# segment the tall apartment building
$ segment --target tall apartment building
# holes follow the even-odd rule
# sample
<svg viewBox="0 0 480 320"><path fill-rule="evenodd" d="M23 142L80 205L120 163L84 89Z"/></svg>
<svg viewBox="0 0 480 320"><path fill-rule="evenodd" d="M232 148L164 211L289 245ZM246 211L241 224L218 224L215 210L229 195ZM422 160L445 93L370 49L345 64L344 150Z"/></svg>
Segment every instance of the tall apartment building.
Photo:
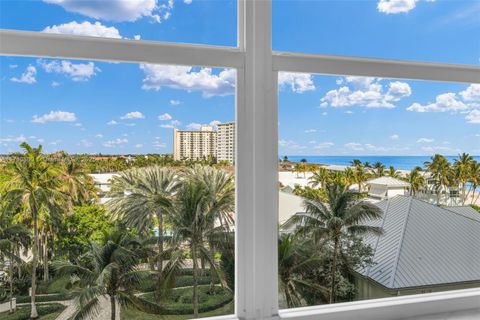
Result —
<svg viewBox="0 0 480 320"><path fill-rule="evenodd" d="M235 160L235 122L229 122L227 123L222 123L217 125L218 129L217 134L217 161L228 161L233 164Z"/></svg>
<svg viewBox="0 0 480 320"><path fill-rule="evenodd" d="M210 157L216 157L217 161L228 161L234 164L235 158L235 122L229 122L216 125L219 129L215 132L211 126L202 126L200 130L180 130L174 129L173 155L175 160L196 160L207 159Z"/></svg>
<svg viewBox="0 0 480 320"><path fill-rule="evenodd" d="M211 126L202 126L200 130L180 130L174 129L173 154L175 160L196 160L207 159L210 157L216 157L217 133Z"/></svg>

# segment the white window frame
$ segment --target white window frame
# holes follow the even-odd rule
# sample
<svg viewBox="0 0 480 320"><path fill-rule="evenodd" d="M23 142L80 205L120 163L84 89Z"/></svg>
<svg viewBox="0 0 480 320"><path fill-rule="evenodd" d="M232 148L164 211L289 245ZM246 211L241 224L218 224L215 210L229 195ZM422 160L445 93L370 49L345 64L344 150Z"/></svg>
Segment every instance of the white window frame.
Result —
<svg viewBox="0 0 480 320"><path fill-rule="evenodd" d="M282 52L272 52L272 0L238 0L238 44L236 48L229 47L86 37L11 30L0 30L0 56L26 56L128 62L235 68L237 72L236 99L237 142L236 165L236 269L235 314L214 319L317 319L321 320L366 319L398 319L437 313L461 311L477 309L480 315L480 288L336 304L284 310L279 310L278 303L277 219L278 212L277 173L278 137L278 71L314 73L332 75L349 75L471 83L480 83L480 68L476 66L438 63L403 61Z"/></svg>

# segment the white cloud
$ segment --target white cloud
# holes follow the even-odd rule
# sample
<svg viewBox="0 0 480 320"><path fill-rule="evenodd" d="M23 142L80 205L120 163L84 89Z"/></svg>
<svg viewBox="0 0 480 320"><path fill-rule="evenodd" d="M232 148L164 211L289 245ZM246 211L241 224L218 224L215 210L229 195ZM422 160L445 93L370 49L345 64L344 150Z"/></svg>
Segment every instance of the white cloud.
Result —
<svg viewBox="0 0 480 320"><path fill-rule="evenodd" d="M48 144L52 145L56 145L60 144L62 140L57 140L59 139L52 141Z"/></svg>
<svg viewBox="0 0 480 320"><path fill-rule="evenodd" d="M394 134L389 137L391 140L397 140L401 137L397 134Z"/></svg>
<svg viewBox="0 0 480 320"><path fill-rule="evenodd" d="M88 148L93 146L93 143L85 139L81 139L79 144L80 146Z"/></svg>
<svg viewBox="0 0 480 320"><path fill-rule="evenodd" d="M176 106L181 104L181 101L177 100L171 100L169 101L170 105Z"/></svg>
<svg viewBox="0 0 480 320"><path fill-rule="evenodd" d="M344 146L349 149L356 151L363 151L364 149L362 144L361 143L351 142L350 143L346 143Z"/></svg>
<svg viewBox="0 0 480 320"><path fill-rule="evenodd" d="M378 11L386 14L390 14L407 13L412 10L416 7L416 3L420 0L381 0L377 3L377 7ZM425 0L428 2L432 2L435 0Z"/></svg>
<svg viewBox="0 0 480 320"><path fill-rule="evenodd" d="M213 120L208 124L211 126L216 130L217 129L219 124L222 123L221 121L217 120Z"/></svg>
<svg viewBox="0 0 480 320"><path fill-rule="evenodd" d="M0 142L4 142L8 143L13 142L18 143L23 142L27 140L27 137L26 137L22 134L18 136L9 136L2 138L0 136Z"/></svg>
<svg viewBox="0 0 480 320"><path fill-rule="evenodd" d="M158 119L164 121L171 120L172 118L172 116L167 113L165 113L163 114L158 116Z"/></svg>
<svg viewBox="0 0 480 320"><path fill-rule="evenodd" d="M48 113L40 116L36 115L34 115L31 121L32 122L37 123L41 123L43 124L49 122L75 122L77 119L75 114L71 112L61 111L51 111Z"/></svg>
<svg viewBox="0 0 480 320"><path fill-rule="evenodd" d="M418 143L429 143L434 142L434 139L428 138L421 138L416 141Z"/></svg>
<svg viewBox="0 0 480 320"><path fill-rule="evenodd" d="M112 121L107 122L107 125L117 125L118 123L118 122L114 120L110 120Z"/></svg>
<svg viewBox="0 0 480 320"><path fill-rule="evenodd" d="M134 112L130 112L121 117L121 119L125 120L126 119L144 119L145 117L141 112L137 111L132 111Z"/></svg>
<svg viewBox="0 0 480 320"><path fill-rule="evenodd" d="M52 81L51 84L52 87L57 87L61 85L60 83L56 81Z"/></svg>
<svg viewBox="0 0 480 320"><path fill-rule="evenodd" d="M333 142L324 142L317 144L312 148L317 149L324 149L329 148L335 145Z"/></svg>
<svg viewBox="0 0 480 320"><path fill-rule="evenodd" d="M469 112L465 118L466 119L468 123L480 124L480 110L473 110Z"/></svg>
<svg viewBox="0 0 480 320"><path fill-rule="evenodd" d="M182 1L186 4L191 4L192 2L192 0L184 0Z"/></svg>
<svg viewBox="0 0 480 320"><path fill-rule="evenodd" d="M178 127L181 123L180 121L176 120L172 120L167 124L163 124L159 126L162 128L174 128Z"/></svg>
<svg viewBox="0 0 480 320"><path fill-rule="evenodd" d="M225 69L217 74L213 74L211 68L202 68L196 71L191 67L185 66L157 65L149 64L141 64L140 69L144 72L145 76L142 87L145 90L159 90L163 87L186 90L190 92L197 91L201 91L204 97L232 95L235 91L235 69Z"/></svg>
<svg viewBox="0 0 480 320"><path fill-rule="evenodd" d="M311 74L300 73L280 72L278 76L279 87L282 89L286 86L290 87L291 90L296 93L303 93L303 92L315 90L315 86Z"/></svg>
<svg viewBox="0 0 480 320"><path fill-rule="evenodd" d="M191 123L186 126L187 130L200 130L202 126L202 124L198 123Z"/></svg>
<svg viewBox="0 0 480 320"><path fill-rule="evenodd" d="M278 145L283 148L287 149L296 150L305 149L308 147L301 145L297 144L296 142L291 140L286 140L282 139L278 141Z"/></svg>
<svg viewBox="0 0 480 320"><path fill-rule="evenodd" d="M419 103L414 103L406 109L409 111L422 112L438 112L455 111L459 111L463 110L468 109L468 105L458 99L455 93L445 93L437 96L435 102L426 105L422 105Z"/></svg>
<svg viewBox="0 0 480 320"><path fill-rule="evenodd" d="M77 23L76 20L68 23L58 25L54 25L46 27L42 32L48 33L63 34L79 35L84 36L103 37L112 38L122 38L118 30L114 27L108 27L103 25L98 21L92 24L88 20L81 23Z"/></svg>
<svg viewBox="0 0 480 320"><path fill-rule="evenodd" d="M472 84L465 90L460 92L459 94L465 101L469 101L480 102L480 84Z"/></svg>
<svg viewBox="0 0 480 320"><path fill-rule="evenodd" d="M103 138L103 134L96 134L95 137L98 138Z"/></svg>
<svg viewBox="0 0 480 320"><path fill-rule="evenodd" d="M80 63L76 64L69 61L64 60L60 61L56 61L56 60L48 62L42 59L38 59L37 62L47 73L54 73L63 74L69 78L74 81L85 81L89 80L92 76L96 75L96 72L102 71L92 62L84 63Z"/></svg>
<svg viewBox="0 0 480 320"><path fill-rule="evenodd" d="M393 103L411 95L411 87L406 83L397 81L391 82L385 88L381 83L381 79L369 77L348 76L342 79L337 80L337 84L342 86L340 88L328 91L324 97L320 101L322 107L330 106L334 107L357 106L369 108L392 108L396 107Z"/></svg>
<svg viewBox="0 0 480 320"><path fill-rule="evenodd" d="M137 144L136 143L135 148L141 148L145 145L141 144Z"/></svg>
<svg viewBox="0 0 480 320"><path fill-rule="evenodd" d="M308 129L303 131L306 133L314 133L318 131L315 129Z"/></svg>
<svg viewBox="0 0 480 320"><path fill-rule="evenodd" d="M166 4L158 4L158 0L137 0L133 1L127 0L118 0L114 1L96 0L83 1L73 0L44 0L45 2L62 6L67 11L81 14L92 18L113 21L127 21L132 22L145 17L149 17L154 21L160 23L164 19L168 18L173 7L173 0L169 0Z"/></svg>
<svg viewBox="0 0 480 320"><path fill-rule="evenodd" d="M107 141L103 143L103 146L108 147L114 147L124 145L128 143L128 139L124 138L115 138L117 139Z"/></svg>
<svg viewBox="0 0 480 320"><path fill-rule="evenodd" d="M19 78L13 77L10 80L13 82L21 83L32 84L36 83L36 79L35 77L37 73L37 71L35 67L31 65L29 65Z"/></svg>

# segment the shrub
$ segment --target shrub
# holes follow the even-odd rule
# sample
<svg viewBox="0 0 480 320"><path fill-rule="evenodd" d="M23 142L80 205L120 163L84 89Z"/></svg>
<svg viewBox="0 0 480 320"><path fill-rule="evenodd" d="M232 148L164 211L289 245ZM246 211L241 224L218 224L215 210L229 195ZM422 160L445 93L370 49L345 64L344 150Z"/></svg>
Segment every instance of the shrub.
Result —
<svg viewBox="0 0 480 320"><path fill-rule="evenodd" d="M169 296L165 299L161 305L157 305L162 314L171 315L182 315L193 314L192 287L186 288L174 289ZM215 287L215 294L210 294L208 285L198 286L199 294L199 312L202 313L217 309L227 304L232 301L233 295L231 291L225 288ZM155 301L153 293L148 293L141 297L155 305Z"/></svg>
<svg viewBox="0 0 480 320"><path fill-rule="evenodd" d="M142 292L150 292L155 290L156 286L156 275L152 275L141 281L139 290ZM175 288L193 286L194 281L192 275L186 275L181 272L179 276L176 277L175 282ZM210 284L210 276L208 275L198 276L198 285L205 285ZM218 279L215 279L215 284L219 284Z"/></svg>
<svg viewBox="0 0 480 320"><path fill-rule="evenodd" d="M471 207L480 213L480 206L472 204L471 203Z"/></svg>
<svg viewBox="0 0 480 320"><path fill-rule="evenodd" d="M42 295L37 295L36 298L36 302L41 302L60 301L69 300L75 297L75 293L58 293L54 294ZM28 303L32 300L30 296L20 296L18 297L17 298L17 303Z"/></svg>
<svg viewBox="0 0 480 320"><path fill-rule="evenodd" d="M12 314L8 314L8 311L0 314L0 319L5 320L26 320L30 319L30 315L31 307L19 307L16 312ZM45 304L43 305L37 305L37 311L40 317L43 316L54 313L63 311L66 307L60 304Z"/></svg>

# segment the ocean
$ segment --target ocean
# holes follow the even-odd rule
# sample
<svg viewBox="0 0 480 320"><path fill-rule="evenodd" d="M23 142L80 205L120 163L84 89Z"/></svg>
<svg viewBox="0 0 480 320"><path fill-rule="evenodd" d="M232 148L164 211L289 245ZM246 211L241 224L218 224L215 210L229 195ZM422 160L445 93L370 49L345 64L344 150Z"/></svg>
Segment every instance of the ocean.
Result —
<svg viewBox="0 0 480 320"><path fill-rule="evenodd" d="M351 165L351 161L354 159L358 159L363 162L361 163L368 162L372 165L376 162L380 162L387 167L392 166L396 169L403 170L411 170L417 166L423 167L425 161L430 161L431 157L429 156L303 156L287 155L289 161L295 162L299 162L303 159L306 159L308 163L335 165L342 165L346 166ZM459 156L444 156L452 163ZM480 161L480 156L472 156L476 161ZM283 159L283 155L278 158Z"/></svg>

